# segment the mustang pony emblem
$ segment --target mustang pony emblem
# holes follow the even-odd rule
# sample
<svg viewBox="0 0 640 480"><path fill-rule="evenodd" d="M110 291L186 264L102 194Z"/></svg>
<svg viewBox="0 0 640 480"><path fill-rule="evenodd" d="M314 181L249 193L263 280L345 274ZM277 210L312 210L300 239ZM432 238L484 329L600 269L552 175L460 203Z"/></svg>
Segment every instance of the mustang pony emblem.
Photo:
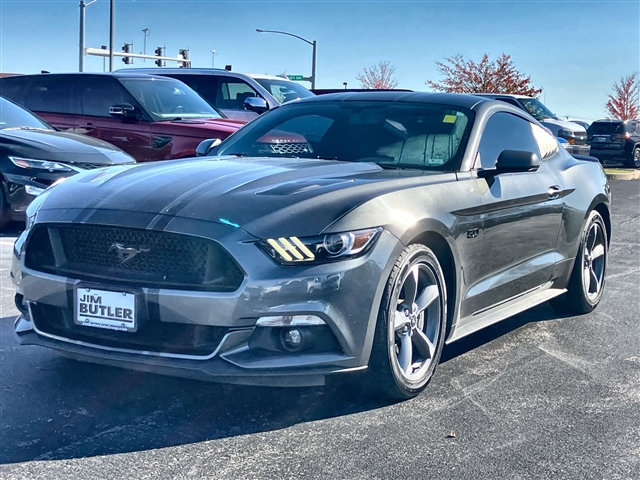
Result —
<svg viewBox="0 0 640 480"><path fill-rule="evenodd" d="M126 247L122 244L116 242L111 245L110 250L116 250L117 255L121 265L122 264L130 260L140 253L145 252L149 252L151 249L144 247L134 248L136 247Z"/></svg>

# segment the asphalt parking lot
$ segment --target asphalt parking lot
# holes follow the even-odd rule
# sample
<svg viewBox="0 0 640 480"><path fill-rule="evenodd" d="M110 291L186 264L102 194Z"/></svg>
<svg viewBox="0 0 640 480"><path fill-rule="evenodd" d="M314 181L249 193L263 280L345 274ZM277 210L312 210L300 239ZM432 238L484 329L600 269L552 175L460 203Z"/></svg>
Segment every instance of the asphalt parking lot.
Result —
<svg viewBox="0 0 640 480"><path fill-rule="evenodd" d="M443 360L429 388L414 400L396 404L374 403L341 386L325 389L278 389L223 386L73 362L40 347L19 347L13 337L11 324L17 312L13 304L13 290L8 277L13 233L0 238L0 408L0 475L3 479L174 478L509 478L640 479L640 285L636 279L640 269L640 181L613 182L613 232L606 289L601 306L589 316L561 318L546 304L445 347Z"/></svg>

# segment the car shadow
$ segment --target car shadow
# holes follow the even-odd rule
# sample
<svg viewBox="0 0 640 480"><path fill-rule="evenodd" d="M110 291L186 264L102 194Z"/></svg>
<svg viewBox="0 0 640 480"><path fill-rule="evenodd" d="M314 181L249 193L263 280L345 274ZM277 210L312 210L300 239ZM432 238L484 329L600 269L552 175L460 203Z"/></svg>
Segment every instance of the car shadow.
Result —
<svg viewBox="0 0 640 480"><path fill-rule="evenodd" d="M325 388L269 388L226 385L162 376L68 360L49 350L38 347L15 347L10 360L5 353L0 387L2 412L0 464L40 460L57 460L142 451L278 430L299 424L344 416L390 407L394 403L369 398L360 393L352 376L334 380ZM442 362L450 361L469 351L491 342L529 323L559 318L550 307L539 307L445 347ZM11 322L6 318L0 320L5 338L3 350L8 350L6 339Z"/></svg>

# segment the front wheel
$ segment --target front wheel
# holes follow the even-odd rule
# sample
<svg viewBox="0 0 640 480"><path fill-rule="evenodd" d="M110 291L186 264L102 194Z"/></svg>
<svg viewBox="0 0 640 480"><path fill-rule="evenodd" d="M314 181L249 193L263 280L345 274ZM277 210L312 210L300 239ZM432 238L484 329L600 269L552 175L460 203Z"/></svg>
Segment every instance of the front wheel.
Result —
<svg viewBox="0 0 640 480"><path fill-rule="evenodd" d="M557 310L571 313L582 314L588 313L594 310L600 302L604 288L606 268L608 256L608 243L606 227L602 216L595 210L590 213L582 233L580 245L572 273L567 288L567 293L551 301L551 305Z"/></svg>
<svg viewBox="0 0 640 480"><path fill-rule="evenodd" d="M411 245L405 249L398 259L388 279L377 322L369 373L372 392L393 399L406 399L416 396L426 387L433 375L441 355L445 339L447 310L446 287L443 273L437 258L431 250L423 245Z"/></svg>

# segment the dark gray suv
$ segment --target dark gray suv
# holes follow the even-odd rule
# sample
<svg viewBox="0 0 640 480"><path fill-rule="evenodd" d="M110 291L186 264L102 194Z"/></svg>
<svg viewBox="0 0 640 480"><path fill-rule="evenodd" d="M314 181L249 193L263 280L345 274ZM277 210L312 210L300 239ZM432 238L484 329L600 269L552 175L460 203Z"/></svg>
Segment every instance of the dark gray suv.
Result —
<svg viewBox="0 0 640 480"><path fill-rule="evenodd" d="M207 68L194 69L172 68L147 68L145 69L123 69L122 71L168 76L179 80L187 85L220 111L228 118L237 120L250 121L258 115L283 103L315 95L301 85L286 78L276 76L245 74L221 69ZM263 101L247 101L248 97L255 100L255 96Z"/></svg>
<svg viewBox="0 0 640 480"><path fill-rule="evenodd" d="M596 157L602 162L619 160L623 161L625 166L633 168L640 168L640 120L629 120L625 121L621 120L604 119L593 122L590 126L587 132L587 141L591 148L591 155Z"/></svg>

